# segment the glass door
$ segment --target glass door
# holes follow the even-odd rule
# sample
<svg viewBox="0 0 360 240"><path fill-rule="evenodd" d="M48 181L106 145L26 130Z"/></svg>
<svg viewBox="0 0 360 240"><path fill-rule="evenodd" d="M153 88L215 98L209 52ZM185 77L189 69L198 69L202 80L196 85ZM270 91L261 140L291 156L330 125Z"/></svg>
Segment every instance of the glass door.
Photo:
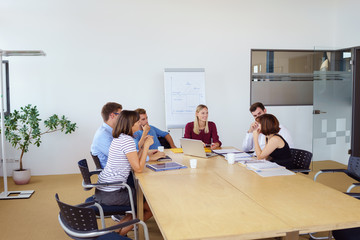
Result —
<svg viewBox="0 0 360 240"><path fill-rule="evenodd" d="M314 50L314 70L313 93L313 161L328 160L333 160L347 165L349 157L349 152L351 141L352 109L352 56L351 49L344 49L346 50L326 51Z"/></svg>

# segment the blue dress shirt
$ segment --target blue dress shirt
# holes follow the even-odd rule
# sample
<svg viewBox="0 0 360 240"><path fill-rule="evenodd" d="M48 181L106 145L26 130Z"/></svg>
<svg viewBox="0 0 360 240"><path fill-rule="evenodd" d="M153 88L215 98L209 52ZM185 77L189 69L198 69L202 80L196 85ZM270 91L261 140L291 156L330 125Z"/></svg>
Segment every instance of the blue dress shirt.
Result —
<svg viewBox="0 0 360 240"><path fill-rule="evenodd" d="M99 128L95 134L91 147L91 151L92 155L98 156L102 168L104 168L106 164L108 159L108 155L110 146L113 139L112 132L113 129L107 124L103 123L101 127Z"/></svg>
<svg viewBox="0 0 360 240"><path fill-rule="evenodd" d="M158 139L158 137L164 137L170 133L163 131L151 125L149 126L151 127L148 133L148 135L149 135L153 136L154 143L151 145L149 149L158 149L158 146L161 146L160 142ZM134 136L137 150L138 149L138 143L140 140L143 133L143 132L144 131L140 130L136 132L135 131Z"/></svg>

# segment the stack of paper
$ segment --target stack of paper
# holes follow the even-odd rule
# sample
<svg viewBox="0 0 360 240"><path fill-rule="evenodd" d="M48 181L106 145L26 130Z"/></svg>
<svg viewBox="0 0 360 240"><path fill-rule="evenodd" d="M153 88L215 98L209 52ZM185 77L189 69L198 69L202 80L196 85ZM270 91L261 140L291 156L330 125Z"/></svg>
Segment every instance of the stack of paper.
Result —
<svg viewBox="0 0 360 240"><path fill-rule="evenodd" d="M213 150L213 152L218 154L223 155L229 153L242 153L242 152L236 149L232 148L228 149L219 149Z"/></svg>
<svg viewBox="0 0 360 240"><path fill-rule="evenodd" d="M292 175L296 174L286 169L285 167L281 166L274 162L272 162L261 160L257 160L258 162L247 163L246 166L249 169L255 172L261 176L264 177L277 176Z"/></svg>
<svg viewBox="0 0 360 240"><path fill-rule="evenodd" d="M260 161L257 163L249 163L245 165L250 169L254 171L269 171L274 170L285 169L285 167L281 166L274 162L266 161Z"/></svg>

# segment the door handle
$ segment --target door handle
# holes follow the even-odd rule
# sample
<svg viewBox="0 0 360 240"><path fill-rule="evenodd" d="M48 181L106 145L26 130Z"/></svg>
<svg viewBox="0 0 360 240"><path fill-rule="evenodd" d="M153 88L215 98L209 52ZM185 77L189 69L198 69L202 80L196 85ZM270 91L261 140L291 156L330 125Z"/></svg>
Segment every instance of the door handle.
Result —
<svg viewBox="0 0 360 240"><path fill-rule="evenodd" d="M316 114L327 113L319 110L318 110L313 110L313 114Z"/></svg>

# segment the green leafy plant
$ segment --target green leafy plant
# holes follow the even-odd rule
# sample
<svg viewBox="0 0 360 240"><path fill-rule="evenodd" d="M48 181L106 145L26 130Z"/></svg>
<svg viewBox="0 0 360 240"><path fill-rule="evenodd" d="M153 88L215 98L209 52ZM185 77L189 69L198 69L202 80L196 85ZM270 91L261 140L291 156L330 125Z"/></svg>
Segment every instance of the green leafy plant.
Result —
<svg viewBox="0 0 360 240"><path fill-rule="evenodd" d="M23 165L22 160L24 153L28 152L30 144L32 144L39 147L41 143L41 136L45 134L54 132L58 131L65 132L65 134L69 134L75 131L76 127L76 123L73 123L64 116L60 118L55 114L50 117L44 121L45 131L41 132L40 126L40 122L42 121L39 117L39 113L37 107L30 104L20 108L20 111L14 110L14 112L9 114L10 115L5 116L5 136L7 140L11 143L14 148L21 150L20 160L20 170L23 170Z"/></svg>

